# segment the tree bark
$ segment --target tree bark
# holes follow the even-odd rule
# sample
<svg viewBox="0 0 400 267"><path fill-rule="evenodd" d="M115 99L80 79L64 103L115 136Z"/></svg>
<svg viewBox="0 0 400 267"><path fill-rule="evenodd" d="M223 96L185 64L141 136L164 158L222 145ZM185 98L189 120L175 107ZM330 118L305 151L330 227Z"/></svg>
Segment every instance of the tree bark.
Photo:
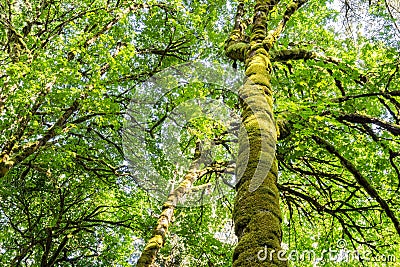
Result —
<svg viewBox="0 0 400 267"><path fill-rule="evenodd" d="M272 70L270 55L269 51L280 35L291 15L302 5L307 1L302 0L294 1L289 4L282 20L276 29L267 34L267 18L268 14L278 2L274 0L256 0L250 38L245 37L238 21L243 13L243 4L239 2L234 28L226 44L225 50L228 57L244 62L246 79L244 84L239 90L239 95L242 111L241 117L242 124L239 136L239 152L236 167L236 176L240 179L236 187L237 193L233 215L238 242L233 255L233 267L264 266L277 266L284 267L289 266L281 248L282 234L281 222L282 218L279 202L279 192L277 187L278 165L275 156L275 147L277 139L277 131L273 111L273 101L270 75Z"/></svg>
<svg viewBox="0 0 400 267"><path fill-rule="evenodd" d="M190 191L192 187L194 182L208 170L204 169L200 171L198 169L201 159L199 143L196 143L196 150L194 156L194 160L189 169L182 182L172 191L168 197L167 201L163 204L162 211L158 220L157 224L155 228L152 236L148 242L143 250L141 255L137 263L137 267L149 267L153 266L158 252L164 245L169 226L172 220L175 209L179 200L186 194Z"/></svg>
<svg viewBox="0 0 400 267"><path fill-rule="evenodd" d="M234 252L233 261L233 267L246 266L287 266L286 262L278 259L275 253L270 261L269 254L265 262L258 259L259 252L267 247L269 251L280 251L282 238L281 221L282 220L279 203L279 193L277 187L278 170L275 155L276 132L273 114L273 103L270 79L271 66L269 56L266 50L254 43L247 52L246 69L247 78L244 85L239 91L239 96L242 102L242 128L239 138L239 153L237 163L237 175L241 177L237 187L237 193L233 217L235 225L235 232L239 240ZM255 191L251 192L250 186L259 165L266 165L272 161L272 169L267 169L263 181Z"/></svg>

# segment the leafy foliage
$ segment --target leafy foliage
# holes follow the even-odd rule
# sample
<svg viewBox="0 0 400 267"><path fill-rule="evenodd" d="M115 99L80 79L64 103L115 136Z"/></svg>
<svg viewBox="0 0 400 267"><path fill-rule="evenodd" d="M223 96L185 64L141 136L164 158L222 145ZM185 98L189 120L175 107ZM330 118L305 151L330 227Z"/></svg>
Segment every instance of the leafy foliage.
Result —
<svg viewBox="0 0 400 267"><path fill-rule="evenodd" d="M128 172L121 145L123 120L135 85L169 66L196 59L232 64L224 55L223 47L234 17L236 1L203 1L173 0L166 3L159 1L54 1L17 1L5 0L0 3L0 183L0 265L5 266L133 266L145 242L150 236L161 208L159 203L137 186L135 180L141 179ZM399 259L399 235L393 217L399 219L400 161L400 116L399 31L393 18L395 10L386 8L383 1L346 1L311 1L293 15L273 51L302 49L318 55L309 59L273 60L272 86L274 90L275 106L281 137L277 152L280 168L279 188L281 193L285 239L289 249L309 249L315 243L320 250L332 246L342 237L348 241L348 249L370 250L376 255L394 255ZM229 266L235 239L220 238L232 230L230 220L234 191L211 206L178 209L166 244L157 259L158 266ZM220 134L206 119L192 122L195 133L184 132L181 147L193 146L193 136L214 137ZM288 1L282 1L268 19L271 27L278 24ZM356 27L361 13L365 21L375 21L381 28ZM182 90L180 99L169 99L176 104L194 96L189 90ZM237 108L236 99L228 95L223 100L231 107ZM217 92L208 93L207 85L201 84L205 89L202 97L216 98ZM254 1L245 1L245 10L251 10ZM166 166L161 154L155 165ZM165 106L159 105L160 115L168 111ZM296 266L311 266L306 262L296 262Z"/></svg>

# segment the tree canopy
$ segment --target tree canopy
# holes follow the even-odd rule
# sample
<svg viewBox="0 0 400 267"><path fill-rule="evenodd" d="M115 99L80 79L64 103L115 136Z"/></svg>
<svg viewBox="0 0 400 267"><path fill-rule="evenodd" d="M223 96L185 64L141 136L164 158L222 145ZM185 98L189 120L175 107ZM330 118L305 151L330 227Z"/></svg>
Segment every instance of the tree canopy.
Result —
<svg viewBox="0 0 400 267"><path fill-rule="evenodd" d="M228 71L242 77L248 68L243 52L251 43L258 20L268 23L269 36L277 36L268 49L272 103L277 133L276 153L268 154L276 158L283 238L282 247L288 251L315 250L317 257L332 248L346 249L368 255L360 262L347 262L343 255L331 260L327 256L314 264L328 266L343 265L388 266L400 258L400 138L400 4L397 0L371 1L352 0L212 1L198 0L146 1L97 0L93 1L19 0L0 0L0 265L8 266L135 266L159 219L168 218L168 229L156 257L155 266L231 266L237 241L232 220L237 184L226 182L227 189L202 205L202 193L220 178L235 180L235 162L238 151L237 124L228 135L225 126L206 118L183 120L174 109L189 100L218 101L234 112L224 117L238 116L246 109L235 93L219 86L200 80L178 86L168 94L159 94L150 87L141 93L139 87L159 74L190 62L202 62L205 72L209 64L223 67L212 73L218 77ZM150 168L167 185L172 184L173 197L164 206L167 196L157 197L142 184ZM126 120L147 119L143 134L136 136L138 143L129 143L126 138ZM159 146L171 125L182 125L177 134L179 143L164 147ZM132 109L132 104L152 105L152 114ZM311 260L300 260L298 256L294 266L314 266ZM200 197L187 206L182 196L191 194ZM265 18L258 18L261 4L269 3ZM178 162L173 162L168 148L180 151ZM194 183L190 193L180 183L188 180ZM130 162L128 153L137 153L142 160ZM190 113L191 104L178 111ZM212 140L215 149L203 140ZM149 93L155 100L147 103Z"/></svg>

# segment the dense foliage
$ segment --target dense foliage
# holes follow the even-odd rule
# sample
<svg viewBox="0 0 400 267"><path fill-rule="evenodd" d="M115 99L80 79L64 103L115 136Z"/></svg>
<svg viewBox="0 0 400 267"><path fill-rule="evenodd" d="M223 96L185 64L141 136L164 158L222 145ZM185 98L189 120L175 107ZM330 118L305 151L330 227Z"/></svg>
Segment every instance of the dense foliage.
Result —
<svg viewBox="0 0 400 267"><path fill-rule="evenodd" d="M224 44L234 23L237 1L118 1L1 0L0 8L0 265L8 266L133 266L152 232L163 204L136 185L141 178L132 174L125 161L122 144L122 131L125 115L136 86L153 75L171 66L197 59L236 65L224 55ZM284 238L288 249L306 250L314 248L317 253L335 246L339 238L347 241L347 249L372 252L371 256L395 256L399 262L400 218L400 85L399 31L396 18L400 18L400 8L395 1L339 1L311 0L292 16L278 42L271 51L273 66L272 86L274 91L276 120L281 134L277 149ZM176 209L166 244L157 257L157 266L230 266L235 241L232 231L231 211L235 192L234 190L211 205ZM268 17L271 27L278 24L289 1L282 1ZM245 1L246 19L250 17L254 1ZM325 266L360 264L326 261ZM238 106L230 95L224 98L232 108ZM209 89L204 96L215 98L220 95ZM311 261L295 262L296 266L312 266ZM183 89L181 98L190 98L193 94ZM366 266L387 266L378 262L365 262ZM193 145L193 140L186 135L187 144ZM197 124L197 129L210 129ZM239 62L238 72L244 68Z"/></svg>

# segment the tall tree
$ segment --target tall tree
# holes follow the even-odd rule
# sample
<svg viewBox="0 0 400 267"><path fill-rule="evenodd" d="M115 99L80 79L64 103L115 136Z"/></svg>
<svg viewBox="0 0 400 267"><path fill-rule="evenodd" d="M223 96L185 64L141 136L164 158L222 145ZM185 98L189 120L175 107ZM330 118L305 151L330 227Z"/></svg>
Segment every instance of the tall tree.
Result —
<svg viewBox="0 0 400 267"><path fill-rule="evenodd" d="M240 145L237 166L237 176L241 178L237 186L238 194L236 198L234 214L235 228L239 241L233 256L234 266L246 266L257 263L261 266L286 265L286 261L278 258L282 236L280 224L282 220L279 208L278 195L278 187L288 206L291 217L293 213L293 206L297 207L309 216L309 208L332 218L332 223L339 223L355 249L357 243L366 243L372 250L381 245L374 244L364 235L363 231L378 230L374 210L378 207L386 216L397 233L399 223L394 210L395 205L389 205L393 198L385 199L352 162L341 154L338 148L323 138L328 127L321 129L320 122L333 123L328 119L336 112L334 126L343 121L343 115L354 122L359 121L351 115L344 115L348 112L347 107L336 104L347 100L346 90L353 90L352 82L364 87L370 79L356 65L353 58L347 63L340 59L316 51L323 51L336 43L343 43L341 39L336 40L323 28L312 34L316 41L302 35L295 35L301 29L308 34L307 29L316 30L319 22L325 26L330 17L322 12L329 10L320 3L311 3L305 14L313 13L324 14L316 24L300 13L297 18L298 28L291 25L289 32L278 41L290 19L306 1L296 1L280 4L273 1L259 1L254 4L254 9L239 1L234 23L235 27L225 45L226 55L233 60L244 62L244 68L247 78L240 92L243 126L239 141ZM271 82L276 83L279 99L278 111L281 115L277 123L283 143L277 147L284 179L291 175L300 181L305 177L311 185L284 181L277 185L278 169L274 153L276 139ZM393 129L383 120L366 116L358 122L376 123L393 133ZM258 255L266 246L272 252L273 260L260 262ZM360 205L357 193L366 194L368 201L376 201L377 205ZM340 165L332 165L331 160L325 160L321 153L321 149L336 157ZM369 225L364 228L353 221L352 216L361 216ZM293 82L314 87L307 93L301 88L293 88ZM313 68L324 73L312 79L310 74ZM330 79L334 79L328 90L319 90L323 84L329 84ZM356 96L354 98L377 96L381 93L375 93ZM319 203L320 195L328 197L325 204ZM331 167L346 170L340 176ZM244 19L246 7L253 15ZM341 124L333 134L341 136ZM299 166L292 166L299 156L301 162ZM337 93L341 94L346 100L334 97ZM352 230L361 236L361 240L354 236ZM302 71L294 73L294 65ZM317 46L313 49L304 49L311 45ZM272 25L270 30L267 34L267 24ZM312 156L308 155L309 151L318 153ZM304 192L303 186L313 190ZM309 170L305 170L301 167L304 163ZM307 145L298 146L305 140ZM301 129L303 135L296 134ZM303 59L304 63L294 62ZM338 73L342 73L343 77L338 77ZM318 40L318 33L322 39ZM328 44L321 44L322 40ZM387 51L394 50L389 47ZM395 164L391 163L396 170Z"/></svg>
<svg viewBox="0 0 400 267"><path fill-rule="evenodd" d="M251 266L286 266L276 253L271 261L258 259L259 252L277 250L281 248L327 250L343 239L348 243L346 248L370 253L370 258L381 254L399 257L399 173L400 96L398 11L394 1L295 1L289 0L225 1L181 0L167 1L54 1L22 1L2 0L0 7L0 265L6 266L131 266L137 262L146 240L151 240L154 226L167 217L169 234L164 231L153 264L158 266L232 266ZM163 207L135 183L144 177L128 171L122 149L122 123L136 85L166 68L195 59L234 65L247 76L237 100L219 88L203 84L198 86L204 98L219 99L242 114L243 126L241 130L237 174L242 180L236 185L237 197L233 190L208 206L174 208L183 188L178 186L172 201ZM205 135L216 139L228 151L233 152L236 145L204 120L197 123L190 134L182 130L181 148L186 159L191 160L197 139ZM201 189L231 166L230 162L216 161L213 169L199 169L193 186ZM148 145L162 178L169 179L177 169L157 147ZM170 97L171 103L156 102L157 116L152 117L153 122L172 111L171 107L193 96L192 91L181 88L180 97ZM230 235L232 213L238 242ZM333 266L338 263L326 261L324 266ZM300 266L307 266L310 262L295 262Z"/></svg>
<svg viewBox="0 0 400 267"><path fill-rule="evenodd" d="M169 65L184 60L192 54L188 48L195 36L195 26L201 27L202 22L191 26L185 20L192 20L192 14L177 17L177 12L183 12L177 5L128 1L2 1L0 5L0 44L1 48L0 101L0 228L0 264L6 266L94 266L132 263L136 247L140 244L137 237L142 236L152 217L148 218L152 205L145 194L139 190L124 164L121 140L121 129L123 117L130 100L130 88L136 83ZM196 16L207 11L204 6L196 5ZM160 34L160 25L167 26Z"/></svg>
<svg viewBox="0 0 400 267"><path fill-rule="evenodd" d="M244 31L246 30L242 17L244 6L244 2L239 2L234 29L226 46L226 53L231 59L245 62L245 69L246 79L239 92L242 112L241 118L243 126L242 132L239 137L239 152L236 172L240 180L236 186L237 192L233 217L235 225L235 232L239 241L233 256L233 266L287 266L287 262L280 260L275 253L273 260L263 263L259 263L257 258L258 252L263 250L266 246L275 251L281 251L282 233L281 223L282 219L279 203L279 192L277 187L278 167L275 157L276 134L271 82L272 65L270 58L270 51L293 13L307 1L295 1L289 4L283 16L282 20L275 29L267 33L269 12L274 9L278 1L256 1L254 8L250 34L247 43ZM256 180L256 185L251 184L254 180Z"/></svg>

